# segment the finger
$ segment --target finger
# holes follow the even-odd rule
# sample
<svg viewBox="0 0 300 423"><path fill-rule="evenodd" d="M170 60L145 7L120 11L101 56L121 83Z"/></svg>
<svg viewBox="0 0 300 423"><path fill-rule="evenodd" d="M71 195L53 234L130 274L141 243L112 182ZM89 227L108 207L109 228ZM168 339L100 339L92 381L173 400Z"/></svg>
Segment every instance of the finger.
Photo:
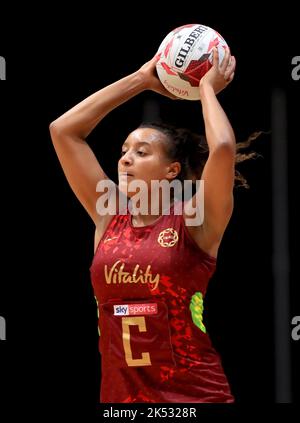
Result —
<svg viewBox="0 0 300 423"><path fill-rule="evenodd" d="M166 90L167 91L165 91L158 89L153 90L157 93L169 98L173 100L179 100L180 98L172 94Z"/></svg>
<svg viewBox="0 0 300 423"><path fill-rule="evenodd" d="M161 53L156 53L152 59L151 60L155 62L158 62L160 58L162 53L160 52Z"/></svg>
<svg viewBox="0 0 300 423"><path fill-rule="evenodd" d="M229 48L225 50L224 59L223 57L222 63L221 63L219 68L221 73L225 74L225 72L230 62L231 57Z"/></svg>
<svg viewBox="0 0 300 423"><path fill-rule="evenodd" d="M236 61L235 56L231 56L231 59L229 63L228 67L230 67L230 70L233 71L235 70L236 65Z"/></svg>
<svg viewBox="0 0 300 423"><path fill-rule="evenodd" d="M226 82L229 83L233 80L235 73L236 72L232 72L228 79L227 78Z"/></svg>
<svg viewBox="0 0 300 423"><path fill-rule="evenodd" d="M235 57L233 56L231 56L231 60L226 69L224 75L224 79L227 80L231 74L235 71L236 63Z"/></svg>
<svg viewBox="0 0 300 423"><path fill-rule="evenodd" d="M219 53L217 48L215 47L214 46L212 51L213 53L213 66L217 67L219 63Z"/></svg>
<svg viewBox="0 0 300 423"><path fill-rule="evenodd" d="M235 71L236 67L236 60L235 56L232 56L233 60L233 66L232 64L233 68L233 71Z"/></svg>
<svg viewBox="0 0 300 423"><path fill-rule="evenodd" d="M164 89L160 89L159 92L161 94L173 100L177 100L180 98L176 96L167 90L163 88Z"/></svg>
<svg viewBox="0 0 300 423"><path fill-rule="evenodd" d="M166 96L172 99L178 99L178 97L177 97L170 92L162 85L160 81L156 80L153 87L153 90L159 94Z"/></svg>

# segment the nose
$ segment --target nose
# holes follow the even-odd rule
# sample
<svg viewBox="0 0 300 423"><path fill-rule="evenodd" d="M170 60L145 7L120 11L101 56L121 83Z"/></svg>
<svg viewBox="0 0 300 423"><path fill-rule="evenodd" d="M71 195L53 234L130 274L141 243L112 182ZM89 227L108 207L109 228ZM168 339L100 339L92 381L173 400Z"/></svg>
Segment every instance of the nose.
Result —
<svg viewBox="0 0 300 423"><path fill-rule="evenodd" d="M131 153L128 150L122 157L121 155L120 161L122 165L127 165L127 166L132 164L132 162L133 162Z"/></svg>

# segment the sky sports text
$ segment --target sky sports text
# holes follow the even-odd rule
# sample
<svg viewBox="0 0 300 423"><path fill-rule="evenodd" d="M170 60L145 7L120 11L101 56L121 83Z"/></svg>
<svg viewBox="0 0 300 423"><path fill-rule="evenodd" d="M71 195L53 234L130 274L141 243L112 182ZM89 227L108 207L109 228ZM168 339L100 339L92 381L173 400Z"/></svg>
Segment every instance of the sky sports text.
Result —
<svg viewBox="0 0 300 423"><path fill-rule="evenodd" d="M120 181L119 186L119 195L117 195L117 185L112 181L108 179L99 181L95 190L101 194L96 203L96 207L97 213L101 216L108 215L115 215L118 209L122 215L127 214L127 205L131 215L149 215L158 215L161 213L164 215L170 215L170 206L174 199L177 204L173 214L178 215L185 213L187 226L199 226L203 223L204 217L204 180L198 180L195 182L186 179L183 183L177 179L170 182L167 180L152 180L150 189L145 181L137 179L129 182L127 177L125 181ZM195 200L193 205L189 201L193 196Z"/></svg>
<svg viewBox="0 0 300 423"><path fill-rule="evenodd" d="M150 304L132 304L130 305L126 304L118 305L114 305L114 315L117 316L139 315L148 315L157 314L158 310L157 303L152 303Z"/></svg>

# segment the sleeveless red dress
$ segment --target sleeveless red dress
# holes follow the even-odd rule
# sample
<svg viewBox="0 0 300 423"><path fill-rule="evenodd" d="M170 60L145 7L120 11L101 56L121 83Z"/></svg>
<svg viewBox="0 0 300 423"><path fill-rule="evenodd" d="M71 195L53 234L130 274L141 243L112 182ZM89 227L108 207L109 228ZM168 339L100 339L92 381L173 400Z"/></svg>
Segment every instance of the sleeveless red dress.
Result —
<svg viewBox="0 0 300 423"><path fill-rule="evenodd" d="M137 402L170 403L196 402L205 403L225 403L234 401L218 354L213 347L203 322L203 301L209 280L215 269L216 259L203 252L197 245L188 232L182 214L176 214L179 201L170 207L170 214L160 216L153 224L142 227L133 227L128 209L126 214L118 214L113 217L97 248L90 268L92 285L98 303L100 336L99 341L99 348L101 356L101 380L100 403L132 403Z"/></svg>

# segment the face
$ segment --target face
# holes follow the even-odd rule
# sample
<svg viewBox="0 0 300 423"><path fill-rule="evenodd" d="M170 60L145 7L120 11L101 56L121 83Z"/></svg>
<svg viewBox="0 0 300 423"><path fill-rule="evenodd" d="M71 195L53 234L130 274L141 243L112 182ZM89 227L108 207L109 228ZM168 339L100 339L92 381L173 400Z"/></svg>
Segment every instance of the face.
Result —
<svg viewBox="0 0 300 423"><path fill-rule="evenodd" d="M139 128L129 134L122 147L121 157L118 163L119 185L119 189L126 193L128 185L131 181L137 180L141 180L145 181L148 187L151 188L151 180L160 180L167 179L171 181L180 171L180 165L177 161L172 163L166 155L163 144L165 135L156 129L148 128ZM134 195L134 193L128 193L128 196Z"/></svg>

